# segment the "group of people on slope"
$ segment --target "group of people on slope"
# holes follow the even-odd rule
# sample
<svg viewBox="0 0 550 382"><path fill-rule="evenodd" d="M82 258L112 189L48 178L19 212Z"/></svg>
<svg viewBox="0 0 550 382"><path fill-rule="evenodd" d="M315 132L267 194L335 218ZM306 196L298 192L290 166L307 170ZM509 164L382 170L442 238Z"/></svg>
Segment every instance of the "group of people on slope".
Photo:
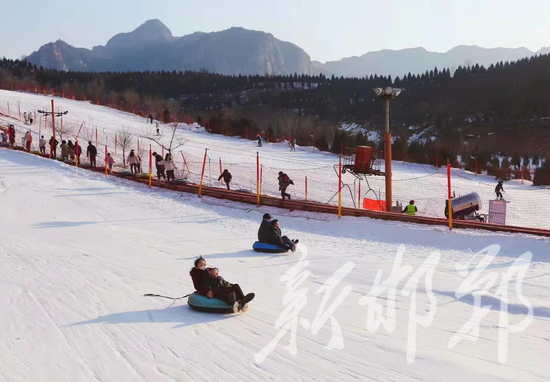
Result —
<svg viewBox="0 0 550 382"><path fill-rule="evenodd" d="M32 125L34 121L34 116L32 112L24 112L23 115L24 123L30 125Z"/></svg>
<svg viewBox="0 0 550 382"><path fill-rule="evenodd" d="M264 214L258 232L258 240L260 243L264 243L276 245L285 248L294 252L296 251L296 244L298 244L299 240L292 240L287 237L282 235L282 233L278 219L273 219L269 213Z"/></svg>
<svg viewBox="0 0 550 382"><path fill-rule="evenodd" d="M234 312L241 310L245 310L248 303L255 297L254 293L244 294L239 284L233 284L226 281L223 277L219 275L219 271L216 267L208 268L206 260L201 256L195 260L194 265L190 272L191 277L197 294L211 298L216 298L221 300L231 306Z"/></svg>
<svg viewBox="0 0 550 382"><path fill-rule="evenodd" d="M158 153L154 152L152 155L155 160L155 164L157 173L157 177L159 181L163 178L169 181L175 181L175 170L178 169L170 153L167 153L164 158Z"/></svg>
<svg viewBox="0 0 550 382"><path fill-rule="evenodd" d="M76 144L69 140L68 141L62 140L60 147L61 151L61 158L65 160L70 158L71 160L75 160L76 157L79 163L81 163L80 157L82 153L82 148L80 144ZM56 148L51 152L53 152L55 158ZM57 145L57 139L54 143L55 148Z"/></svg>

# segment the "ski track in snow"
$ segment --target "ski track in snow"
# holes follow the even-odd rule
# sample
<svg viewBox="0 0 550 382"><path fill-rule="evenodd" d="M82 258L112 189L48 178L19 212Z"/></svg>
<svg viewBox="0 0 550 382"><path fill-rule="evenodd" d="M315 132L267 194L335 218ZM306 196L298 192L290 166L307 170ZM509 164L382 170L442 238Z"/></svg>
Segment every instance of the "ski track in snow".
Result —
<svg viewBox="0 0 550 382"><path fill-rule="evenodd" d="M1 218L0 277L0 381L404 381L549 381L550 321L550 258L548 238L468 230L450 232L444 227L431 227L348 217L340 219L327 215L247 205L157 189L76 168L28 154L0 149L0 204ZM533 323L523 332L510 334L508 361L502 366L497 359L499 312L492 309L480 324L480 337L477 342L463 341L450 351L446 343L472 315L471 295L457 301L453 295L462 281L454 268L457 263L465 264L476 252L491 244L500 244L501 250L494 269L506 271L517 257L528 250L534 254L521 291L534 308ZM278 334L275 324L284 307L285 284L279 278L299 261L300 253L281 255L255 253L251 249L262 214L266 212L280 218L285 234L300 239L300 246L307 246L310 276L302 285L308 289L308 302L300 315L312 322L324 294L314 294L336 270L350 260L356 265L333 293L331 302L346 284L354 287L334 315L343 330L344 349L325 350L331 334L329 321L316 336L298 325L295 356L286 349L291 335L286 334L263 364L254 363L254 356ZM407 246L403 262L416 268L436 249L442 255L434 275L433 288L439 306L431 327L418 329L416 362L406 363L407 330L410 299L398 292L396 300L396 330L389 334L381 327L376 334L366 331L366 308L357 301L370 290L378 270L383 270L383 280L389 275L399 244ZM245 292L254 291L257 296L245 315L213 315L191 311L184 300L172 301L141 296L146 292L177 296L192 292L193 286L188 273L196 256L203 255L231 282L238 282ZM510 288L510 325L523 320L526 310ZM422 284L418 288L419 314L425 314L429 300ZM202 137L219 146L231 138ZM497 297L483 297L484 305L498 305ZM385 305L388 296L383 294L378 300ZM104 108L114 115L122 113Z"/></svg>

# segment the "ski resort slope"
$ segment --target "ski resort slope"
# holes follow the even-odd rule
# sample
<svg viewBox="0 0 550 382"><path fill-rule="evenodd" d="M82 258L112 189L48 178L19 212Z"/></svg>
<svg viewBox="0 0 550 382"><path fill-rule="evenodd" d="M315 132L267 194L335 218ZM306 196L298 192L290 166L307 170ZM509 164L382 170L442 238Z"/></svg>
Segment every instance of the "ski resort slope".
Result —
<svg viewBox="0 0 550 382"><path fill-rule="evenodd" d="M184 143L172 153L181 174L193 182L199 184L205 151L208 148L204 182L207 186L226 187L217 180L220 173L220 165L230 171L233 177L232 188L256 192L257 168L257 152L262 169L262 194L280 196L277 179L279 170L286 172L295 183L288 190L294 199L305 200L306 178L308 183L308 200L336 204L338 188L338 156L325 152L313 151L313 147L297 147L295 152L289 151L287 142L266 143L259 149L254 141L207 133L204 128L196 124L178 123L173 142ZM124 129L133 135L131 148L138 149L137 141L140 136L140 152L145 164L144 171L148 171L149 145L152 144L152 150L161 153L161 147L145 137L152 137L167 146L172 138L173 124L160 124L161 136L157 137L154 125L148 124L145 118L114 109L85 102L36 94L0 90L0 113L8 114L8 102L11 116L19 116L19 105L22 112L49 109L54 98L56 110L69 112L63 118L64 128L72 130L64 138L73 140L81 126L80 144L85 151L87 140L95 141L97 131L99 158L97 163L102 164L105 144L119 166L123 164L122 149L115 154L115 135ZM411 199L415 201L419 211L419 215L442 218L448 193L446 168L394 161L392 165L393 183L393 202L398 201L405 207ZM550 225L550 188L532 187L532 182L511 181L504 184L507 209L506 224L511 225L547 229ZM490 200L495 198L494 190L496 183L494 177L483 175L478 176L460 169L452 169L452 189L457 196L478 192L482 201L481 212L488 213ZM368 176L368 182L362 181L360 193L355 177L346 172L343 176L342 204L353 208L364 198L385 200L385 178L380 176ZM0 124L14 123L18 132L17 145L29 126L8 117L0 117ZM52 133L50 118L44 131L45 119L37 114L41 132L48 140ZM34 138L38 137L39 125L30 127ZM181 153L185 155L190 174L184 164ZM56 118L58 129L62 119ZM384 161L379 164L384 170ZM34 139L36 150L38 140Z"/></svg>
<svg viewBox="0 0 550 382"><path fill-rule="evenodd" d="M0 149L0 265L0 382L37 381L449 381L546 381L550 376L550 304L547 298L550 284L549 243L547 239L470 231L450 232L444 229L352 218L341 218L312 214L300 218L287 216L283 210L259 208L146 187L23 153ZM472 318L476 297L469 293L458 299L455 293L465 278L456 272L455 265L468 263L474 254L489 245L500 245L499 254L485 272L502 276L524 267L520 255L529 250L533 257L519 288L511 282L508 297L508 315L500 313L499 280L482 298L483 306L490 305L480 323L477 342L464 339L449 350L449 340ZM148 292L178 297L194 291L189 274L194 258L203 254L211 266L217 266L228 281L239 283L245 292L257 293L247 313L222 315L194 312L187 306L185 299L175 301L142 296ZM400 245L404 245L403 263L416 272L427 259L440 258L432 267L431 286L423 276L409 294L404 293L413 273L396 283L395 326L373 328L368 306L358 303L372 288L379 269L387 280ZM299 252L281 255L263 254L251 251L261 217L266 211L280 219L285 234L300 239ZM432 322L411 332L411 309L415 300L419 317L436 308ZM500 338L504 328L514 329L522 322L528 322L526 329ZM506 362L499 362L499 344L508 337ZM390 310L392 295L382 292L377 303ZM297 269L296 279L289 286L282 276ZM415 349L409 364L406 357L411 343ZM294 327L284 324L287 317L296 318ZM471 272L480 257L465 267ZM332 275L342 276L342 280L328 282ZM529 320L527 302L534 310ZM315 319L319 309L327 313ZM325 292L332 292L324 305Z"/></svg>

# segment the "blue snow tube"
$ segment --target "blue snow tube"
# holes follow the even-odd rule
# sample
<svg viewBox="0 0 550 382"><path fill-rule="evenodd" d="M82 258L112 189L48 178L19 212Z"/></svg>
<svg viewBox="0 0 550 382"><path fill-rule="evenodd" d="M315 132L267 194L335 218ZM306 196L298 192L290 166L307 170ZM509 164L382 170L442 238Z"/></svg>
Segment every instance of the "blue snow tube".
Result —
<svg viewBox="0 0 550 382"><path fill-rule="evenodd" d="M216 298L209 298L205 296L200 295L195 292L189 296L188 301L188 305L193 309L199 311L211 313L233 313L233 308L223 301Z"/></svg>
<svg viewBox="0 0 550 382"><path fill-rule="evenodd" d="M252 246L254 250L259 252L274 253L284 253L288 251L288 249L277 245L265 243L263 243L256 241Z"/></svg>

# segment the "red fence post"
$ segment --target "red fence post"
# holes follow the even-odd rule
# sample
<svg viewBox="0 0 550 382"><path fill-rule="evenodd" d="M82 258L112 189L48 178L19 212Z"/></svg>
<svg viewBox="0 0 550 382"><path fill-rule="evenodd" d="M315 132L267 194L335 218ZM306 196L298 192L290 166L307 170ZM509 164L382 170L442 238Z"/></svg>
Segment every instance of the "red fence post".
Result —
<svg viewBox="0 0 550 382"><path fill-rule="evenodd" d="M220 156L219 160L220 176L223 173L222 168L222 163L221 158ZM223 184L223 179L221 179L221 183L223 186L224 182Z"/></svg>
<svg viewBox="0 0 550 382"><path fill-rule="evenodd" d="M88 101L86 99L86 95L84 92L83 96L83 100L86 101Z"/></svg>
<svg viewBox="0 0 550 382"><path fill-rule="evenodd" d="M203 179L204 175L205 167L207 156L207 150L209 149L205 149L205 151L203 163L201 177L199 188L199 197L201 197L202 189Z"/></svg>
<svg viewBox="0 0 550 382"><path fill-rule="evenodd" d="M305 178L305 201L309 200L308 199L308 184L307 175Z"/></svg>
<svg viewBox="0 0 550 382"><path fill-rule="evenodd" d="M152 146L150 143L149 167L149 188L151 188L152 184Z"/></svg>
<svg viewBox="0 0 550 382"><path fill-rule="evenodd" d="M338 217L341 218L341 199L342 171L342 156L339 156L339 176L338 195Z"/></svg>
<svg viewBox="0 0 550 382"><path fill-rule="evenodd" d="M522 166L521 169L521 184L523 184L524 180L524 166Z"/></svg>
<svg viewBox="0 0 550 382"><path fill-rule="evenodd" d="M107 177L108 171L108 149L106 144L105 146L105 177Z"/></svg>

